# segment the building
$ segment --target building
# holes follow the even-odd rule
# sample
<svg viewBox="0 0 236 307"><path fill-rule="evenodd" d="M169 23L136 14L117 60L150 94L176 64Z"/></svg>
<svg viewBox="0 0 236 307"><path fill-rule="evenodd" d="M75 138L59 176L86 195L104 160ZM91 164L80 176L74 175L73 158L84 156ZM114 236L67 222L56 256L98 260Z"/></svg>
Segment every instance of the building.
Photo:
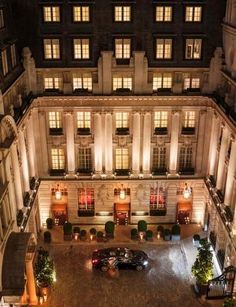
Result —
<svg viewBox="0 0 236 307"><path fill-rule="evenodd" d="M67 220L75 224L102 224L111 219L118 224L134 224L143 218L149 223L200 223L207 230L222 269L230 264L235 265L235 251L236 155L235 77L234 58L234 14L233 1L200 1L196 4L190 1L132 1L53 1L12 1L1 1L0 12L1 44L1 91L0 99L1 121L1 222L0 233L2 248L2 277L9 269L7 261L12 242L18 241L24 245L25 253L33 250L38 231L45 226L47 217L51 217L60 225ZM12 285L2 280L2 301L15 303L16 297L23 302L30 301L33 305L36 301L32 275L32 254L29 261L18 264L27 268L27 281L25 289L20 283L18 294L10 291Z"/></svg>

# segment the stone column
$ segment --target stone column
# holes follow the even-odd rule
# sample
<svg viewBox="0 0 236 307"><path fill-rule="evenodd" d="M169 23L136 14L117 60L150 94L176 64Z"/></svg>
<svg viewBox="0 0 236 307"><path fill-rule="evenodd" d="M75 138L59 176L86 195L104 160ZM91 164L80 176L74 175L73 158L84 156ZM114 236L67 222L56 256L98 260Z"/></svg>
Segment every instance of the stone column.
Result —
<svg viewBox="0 0 236 307"><path fill-rule="evenodd" d="M32 260L29 260L25 262L26 267L27 285L27 289L29 300L29 304L32 305L37 305L38 303L38 299L36 293L36 288L34 274L33 269Z"/></svg>
<svg viewBox="0 0 236 307"><path fill-rule="evenodd" d="M102 58L101 56L102 62L101 68L102 72L100 75L102 76L102 92L104 95L109 94L111 94L112 90L112 60L113 52L111 51L103 51L101 52Z"/></svg>
<svg viewBox="0 0 236 307"><path fill-rule="evenodd" d="M22 53L23 60L23 64L25 71L26 79L26 83L27 95L29 92L33 92L35 95L37 92L37 77L36 73L35 62L32 56L30 49L28 47L24 47Z"/></svg>
<svg viewBox="0 0 236 307"><path fill-rule="evenodd" d="M177 168L178 150L178 143L179 133L180 119L180 115L179 111L173 111L172 114L171 132L170 149L170 154L169 171L171 175L176 175Z"/></svg>
<svg viewBox="0 0 236 307"><path fill-rule="evenodd" d="M67 157L67 164L68 172L69 176L71 174L72 176L75 172L75 152L74 133L74 125L73 114L72 112L68 112L65 114L66 130L66 139Z"/></svg>
<svg viewBox="0 0 236 307"><path fill-rule="evenodd" d="M211 131L210 145L209 152L208 172L209 175L214 175L215 173L215 169L216 163L217 153L218 137L219 123L218 119L214 113L213 115Z"/></svg>
<svg viewBox="0 0 236 307"><path fill-rule="evenodd" d="M36 154L35 147L35 143L33 127L32 120L32 115L30 114L28 121L28 123L26 133L28 148L28 155L29 169L29 173L31 178L36 176L36 167L35 158Z"/></svg>
<svg viewBox="0 0 236 307"><path fill-rule="evenodd" d="M196 158L196 173L200 175L204 170L202 169L203 157L204 145L204 141L206 122L206 111L202 110L199 115L200 116L199 120L198 133L197 147Z"/></svg>
<svg viewBox="0 0 236 307"><path fill-rule="evenodd" d="M151 147L151 115L148 111L148 113L145 113L144 118L143 138L143 149L142 166L144 175L146 174L150 174L150 165Z"/></svg>
<svg viewBox="0 0 236 307"><path fill-rule="evenodd" d="M230 158L228 166L227 178L226 182L225 195L224 201L225 205L231 206L231 198L233 191L234 183L234 179L236 172L236 142L235 139L232 143L231 149Z"/></svg>
<svg viewBox="0 0 236 307"><path fill-rule="evenodd" d="M133 131L132 150L132 171L135 176L136 176L139 174L140 168L140 129L141 131L140 124L140 114L136 112L133 116Z"/></svg>
<svg viewBox="0 0 236 307"><path fill-rule="evenodd" d="M111 113L107 113L105 116L105 156L105 170L107 175L111 175L112 174L113 166L113 152L112 133L112 115Z"/></svg>
<svg viewBox="0 0 236 307"><path fill-rule="evenodd" d="M223 132L223 134L221 142L219 157L218 169L217 172L217 179L216 186L217 190L221 190L222 189L223 181L223 175L224 171L225 159L228 147L228 131L226 127L224 127Z"/></svg>
<svg viewBox="0 0 236 307"><path fill-rule="evenodd" d="M102 150L103 137L102 132L102 125L101 114L97 113L94 116L94 160L95 158L94 162L95 170L96 174L101 174L102 170L102 155L103 157Z"/></svg>
<svg viewBox="0 0 236 307"><path fill-rule="evenodd" d="M134 93L137 94L143 94L144 84L144 82L148 79L147 76L147 71L145 63L145 52L143 51L135 51L133 52L134 64Z"/></svg>
<svg viewBox="0 0 236 307"><path fill-rule="evenodd" d="M49 165L48 164L48 156L47 139L48 131L46 128L46 115L44 111L39 111L39 115L38 113L39 119L39 123L40 135L39 135L41 146L40 145L41 155L41 166L39 169L39 175L42 176L48 174Z"/></svg>
<svg viewBox="0 0 236 307"><path fill-rule="evenodd" d="M19 165L19 161L17 151L17 146L15 142L14 142L11 147L11 151L10 149L12 162L11 164L13 168L13 172L14 182L15 191L17 207L18 209L22 209L23 207L23 206L22 187L20 169Z"/></svg>
<svg viewBox="0 0 236 307"><path fill-rule="evenodd" d="M26 148L24 132L23 130L19 130L19 140L21 156L22 166L23 181L24 187L24 191L27 192L30 190L29 183L29 175L28 162Z"/></svg>

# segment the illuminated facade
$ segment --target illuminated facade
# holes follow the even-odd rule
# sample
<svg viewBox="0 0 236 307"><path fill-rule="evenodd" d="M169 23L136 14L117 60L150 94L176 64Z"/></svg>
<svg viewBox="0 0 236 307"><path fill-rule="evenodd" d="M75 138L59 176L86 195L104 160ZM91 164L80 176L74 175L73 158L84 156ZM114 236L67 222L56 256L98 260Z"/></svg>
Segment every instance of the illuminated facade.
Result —
<svg viewBox="0 0 236 307"><path fill-rule="evenodd" d="M110 219L119 224L134 224L142 218L149 223L200 223L208 232L217 254L220 250L225 256L222 265L235 264L235 248L233 243L236 223L236 189L235 172L236 168L235 117L233 101L235 101L234 48L230 45L235 36L232 3L228 1L223 28L223 45L226 51L224 64L220 27L223 17L223 0L213 4L209 1L196 5L189 2L176 1L169 5L161 1L144 1L112 2L106 12L111 17L106 20L99 20L99 13L108 1L102 0L95 7L95 1L87 1L86 5L78 1L54 1L53 5L46 1L23 1L9 1L16 5L15 13L30 7L32 13L29 19L14 15L16 25L26 26L26 19L32 26L18 34L17 46L22 49L23 69L19 62L19 55L11 41L2 52L2 94L0 98L1 122L1 192L0 233L3 250L11 232L20 230L37 234L45 224L48 217L52 217L60 225L67 220L75 224L103 224ZM3 0L0 10L0 28L5 19L2 14L7 11ZM205 29L207 22L214 24L209 34ZM34 293L29 285L30 299L34 303ZM176 24L182 24L182 33L177 33ZM143 14L142 5L147 6L147 14Z"/></svg>

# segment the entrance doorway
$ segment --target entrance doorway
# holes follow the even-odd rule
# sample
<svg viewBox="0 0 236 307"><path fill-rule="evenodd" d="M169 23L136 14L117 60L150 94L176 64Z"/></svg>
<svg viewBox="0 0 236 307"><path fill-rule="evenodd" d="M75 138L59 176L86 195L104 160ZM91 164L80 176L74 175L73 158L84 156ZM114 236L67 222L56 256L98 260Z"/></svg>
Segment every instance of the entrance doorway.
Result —
<svg viewBox="0 0 236 307"><path fill-rule="evenodd" d="M53 216L55 224L56 225L64 225L64 224L67 220L67 208L66 204L54 204L52 207Z"/></svg>
<svg viewBox="0 0 236 307"><path fill-rule="evenodd" d="M191 222L192 216L192 203L190 202L182 201L177 204L177 222L180 224L189 224Z"/></svg>
<svg viewBox="0 0 236 307"><path fill-rule="evenodd" d="M116 203L114 206L114 211L115 223L118 225L128 225L129 221L130 208L130 204L128 203Z"/></svg>

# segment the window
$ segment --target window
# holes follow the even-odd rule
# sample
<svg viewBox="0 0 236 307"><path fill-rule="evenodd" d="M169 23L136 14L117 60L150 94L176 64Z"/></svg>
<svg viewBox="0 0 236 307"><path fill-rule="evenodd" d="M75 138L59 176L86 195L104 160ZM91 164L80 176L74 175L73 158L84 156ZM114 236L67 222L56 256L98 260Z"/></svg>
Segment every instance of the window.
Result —
<svg viewBox="0 0 236 307"><path fill-rule="evenodd" d="M186 111L184 115L184 121L183 125L185 128L189 127L194 128L195 126L195 112L193 111Z"/></svg>
<svg viewBox="0 0 236 307"><path fill-rule="evenodd" d="M156 59L171 59L172 57L172 39L156 39Z"/></svg>
<svg viewBox="0 0 236 307"><path fill-rule="evenodd" d="M11 59L12 67L14 68L15 67L17 62L16 61L16 55L15 44L13 44L13 46L12 44L10 48L11 50Z"/></svg>
<svg viewBox="0 0 236 307"><path fill-rule="evenodd" d="M74 59L89 59L90 57L89 39L75 39L73 40L74 44Z"/></svg>
<svg viewBox="0 0 236 307"><path fill-rule="evenodd" d="M129 155L128 148L116 148L115 153L116 170L117 169L129 169Z"/></svg>
<svg viewBox="0 0 236 307"><path fill-rule="evenodd" d="M3 75L5 76L8 72L9 69L8 68L7 52L7 51L6 49L1 52L2 59L2 63Z"/></svg>
<svg viewBox="0 0 236 307"><path fill-rule="evenodd" d="M127 38L123 39L122 38L118 39L115 39L115 57L118 59L128 59L130 58L131 44L131 40Z"/></svg>
<svg viewBox="0 0 236 307"><path fill-rule="evenodd" d="M172 77L171 73L157 73L153 75L153 90L155 91L161 88L171 89L172 87Z"/></svg>
<svg viewBox="0 0 236 307"><path fill-rule="evenodd" d="M92 159L91 148L79 148L78 153L78 172L91 172L92 170Z"/></svg>
<svg viewBox="0 0 236 307"><path fill-rule="evenodd" d="M58 6L44 6L43 8L44 22L60 22L60 7Z"/></svg>
<svg viewBox="0 0 236 307"><path fill-rule="evenodd" d="M49 126L50 130L52 128L62 128L62 121L61 112L49 112Z"/></svg>
<svg viewBox="0 0 236 307"><path fill-rule="evenodd" d="M94 211L94 189L92 188L79 188L78 191L78 195L79 211L87 211L85 210L92 211L90 210Z"/></svg>
<svg viewBox="0 0 236 307"><path fill-rule="evenodd" d="M201 53L202 39L186 39L185 57L187 59L200 59L201 57Z"/></svg>
<svg viewBox="0 0 236 307"><path fill-rule="evenodd" d="M200 6L186 6L185 9L185 22L201 22L202 18L202 7Z"/></svg>
<svg viewBox="0 0 236 307"><path fill-rule="evenodd" d="M166 148L164 147L154 147L153 150L153 169L156 170L165 170L166 168Z"/></svg>
<svg viewBox="0 0 236 307"><path fill-rule="evenodd" d="M150 212L152 210L163 209L161 210L166 209L166 193L164 187L152 187L150 190ZM150 215L152 215L151 212L150 213ZM164 213L163 215L165 215Z"/></svg>
<svg viewBox="0 0 236 307"><path fill-rule="evenodd" d="M73 21L76 22L89 22L90 20L90 7L88 6L74 6L73 9Z"/></svg>
<svg viewBox="0 0 236 307"><path fill-rule="evenodd" d="M172 20L172 7L170 6L156 6L156 22L171 22Z"/></svg>
<svg viewBox="0 0 236 307"><path fill-rule="evenodd" d="M90 129L91 127L91 113L89 112L77 112L77 127L78 129L82 128L86 128Z"/></svg>
<svg viewBox="0 0 236 307"><path fill-rule="evenodd" d="M158 111L154 113L154 127L157 128L167 128L168 122L168 112L166 111Z"/></svg>
<svg viewBox="0 0 236 307"><path fill-rule="evenodd" d="M0 29L4 28L5 25L4 20L4 13L3 9L0 9Z"/></svg>
<svg viewBox="0 0 236 307"><path fill-rule="evenodd" d="M115 90L123 88L127 89L132 90L132 78L130 77L113 77L113 91L117 91Z"/></svg>
<svg viewBox="0 0 236 307"><path fill-rule="evenodd" d="M44 80L44 86L45 90L55 89L58 90L60 89L62 80L60 79L62 78L56 77L45 77Z"/></svg>
<svg viewBox="0 0 236 307"><path fill-rule="evenodd" d="M52 167L53 170L61 170L65 169L65 161L64 150L61 148L52 148L51 151Z"/></svg>
<svg viewBox="0 0 236 307"><path fill-rule="evenodd" d="M192 147L182 147L181 146L180 151L179 166L180 170L192 168Z"/></svg>
<svg viewBox="0 0 236 307"><path fill-rule="evenodd" d="M59 39L44 39L44 58L47 59L60 59L60 43Z"/></svg>
<svg viewBox="0 0 236 307"><path fill-rule="evenodd" d="M126 112L119 112L115 114L116 116L116 128L128 128L129 126L129 114Z"/></svg>
<svg viewBox="0 0 236 307"><path fill-rule="evenodd" d="M73 90L75 91L77 89L87 89L88 91L92 91L92 78L91 74L84 74L80 75L73 75Z"/></svg>
<svg viewBox="0 0 236 307"><path fill-rule="evenodd" d="M130 22L131 20L131 7L129 6L115 6L114 9L114 18L115 22Z"/></svg>
<svg viewBox="0 0 236 307"><path fill-rule="evenodd" d="M190 88L195 89L199 89L200 87L200 78L198 77L193 77L189 74L184 74L183 77L183 84L184 90L186 90Z"/></svg>

